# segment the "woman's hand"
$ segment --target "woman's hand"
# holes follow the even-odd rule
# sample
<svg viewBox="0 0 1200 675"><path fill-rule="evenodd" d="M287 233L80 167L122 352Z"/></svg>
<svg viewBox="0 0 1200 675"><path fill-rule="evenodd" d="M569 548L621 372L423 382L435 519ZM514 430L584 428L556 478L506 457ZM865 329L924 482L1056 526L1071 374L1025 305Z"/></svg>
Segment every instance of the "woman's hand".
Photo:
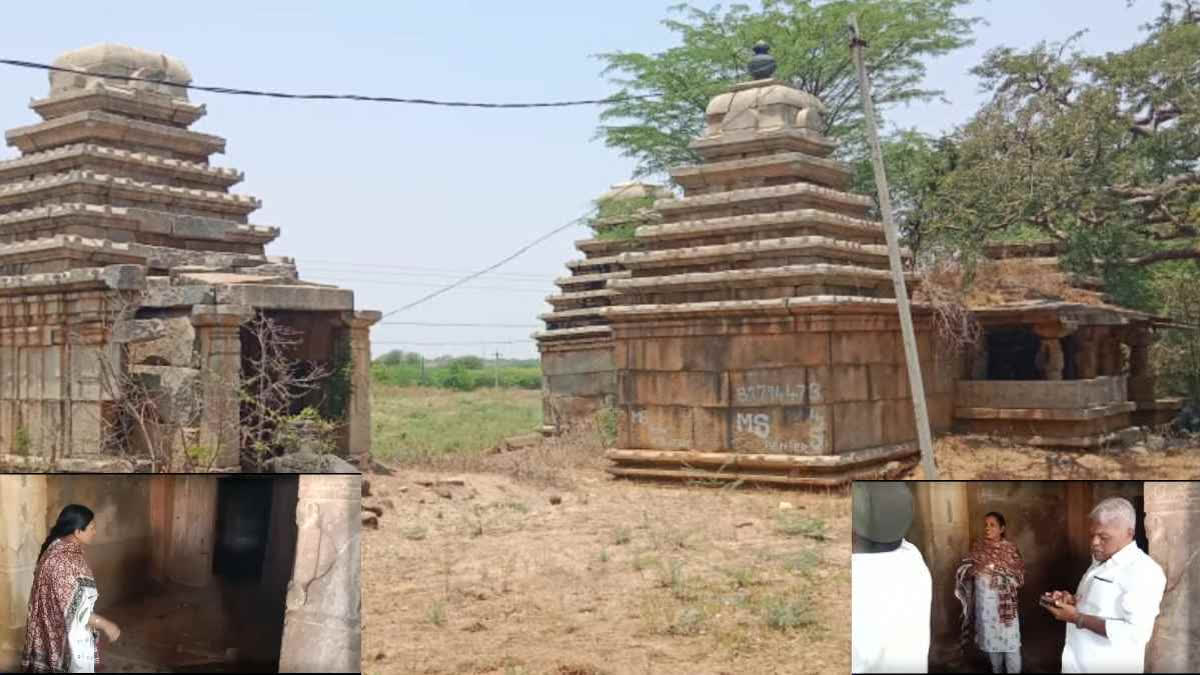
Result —
<svg viewBox="0 0 1200 675"><path fill-rule="evenodd" d="M102 631L110 642L116 642L119 638L121 634L120 628L113 622L96 615L94 622L97 628Z"/></svg>

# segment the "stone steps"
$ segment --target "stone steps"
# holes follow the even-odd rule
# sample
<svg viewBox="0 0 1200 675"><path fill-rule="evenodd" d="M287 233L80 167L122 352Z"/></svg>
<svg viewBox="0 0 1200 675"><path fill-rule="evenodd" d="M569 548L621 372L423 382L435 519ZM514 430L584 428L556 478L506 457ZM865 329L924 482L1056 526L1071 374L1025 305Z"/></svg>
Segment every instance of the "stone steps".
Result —
<svg viewBox="0 0 1200 675"><path fill-rule="evenodd" d="M618 292L608 289L565 293L548 296L545 301L555 307L581 301L597 299L610 299L616 297Z"/></svg>
<svg viewBox="0 0 1200 675"><path fill-rule="evenodd" d="M0 182L14 182L22 180L33 173L47 174L68 172L73 169L83 168L106 174L104 168L111 167L167 173L200 183L225 189L243 180L245 174L237 170L175 159L145 152L136 152L90 143L78 143L44 151L31 153L12 160L0 161ZM81 167L79 163L88 163L90 167Z"/></svg>
<svg viewBox="0 0 1200 675"><path fill-rule="evenodd" d="M748 179L794 178L811 182L842 191L848 186L851 174L849 167L843 162L796 152L784 152L764 156L734 159L672 169L670 173L675 182L682 186L689 192L723 186Z"/></svg>
<svg viewBox="0 0 1200 675"><path fill-rule="evenodd" d="M618 258L621 265L634 271L727 261L734 263L750 261L772 255L777 256L790 255L820 256L835 261L860 264L867 267L888 268L888 254L886 246L848 242L828 237L811 235L805 236L754 240L725 244L622 253Z"/></svg>
<svg viewBox="0 0 1200 675"><path fill-rule="evenodd" d="M891 271L851 265L841 265L818 263L754 269L741 269L713 272L696 272L670 275L637 277L609 281L608 288L624 293L651 290L679 290L702 289L709 287L739 288L789 285L826 284L873 288L884 286L891 288ZM905 274L910 284L917 279L915 275Z"/></svg>
<svg viewBox="0 0 1200 675"><path fill-rule="evenodd" d="M186 156L192 160L206 160L208 156L225 151L225 140L219 137L147 121L137 120L107 112L88 110L73 113L37 124L16 128L6 132L7 143L25 154L83 142L109 142L114 144L159 149Z"/></svg>
<svg viewBox="0 0 1200 675"><path fill-rule="evenodd" d="M200 211L243 218L261 206L261 201L253 197L210 190L191 189L137 181L127 178L82 170L74 170L67 173L21 182L0 185L0 208L17 209L39 205L43 200L58 198L64 194L91 193L110 199L114 196L136 202L166 207L187 205Z"/></svg>
<svg viewBox="0 0 1200 675"><path fill-rule="evenodd" d="M670 200L661 200L654 206L663 216L664 221L669 222L713 211L751 209L770 209L774 211L802 208L818 208L848 215L862 217L874 202L868 197L823 187L808 183L795 183L786 185L737 189L721 192L691 196Z"/></svg>
<svg viewBox="0 0 1200 675"><path fill-rule="evenodd" d="M760 213L712 218L683 220L671 223L639 228L637 232L637 240L650 245L669 244L676 246L687 245L670 243L678 240L701 239L708 237L733 236L752 237L764 231L795 230L805 229L833 238L866 243L883 244L886 240L882 225L876 222L813 209L797 209L768 213Z"/></svg>

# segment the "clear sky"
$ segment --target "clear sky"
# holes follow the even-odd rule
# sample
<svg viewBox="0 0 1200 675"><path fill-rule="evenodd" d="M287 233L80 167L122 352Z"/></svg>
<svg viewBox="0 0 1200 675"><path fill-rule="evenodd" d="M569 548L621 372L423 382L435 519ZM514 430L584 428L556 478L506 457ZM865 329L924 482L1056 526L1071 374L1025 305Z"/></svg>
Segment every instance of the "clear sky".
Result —
<svg viewBox="0 0 1200 675"><path fill-rule="evenodd" d="M192 92L192 100L206 104L209 114L192 128L228 138L227 152L212 163L244 169L247 179L234 190L261 197L265 205L250 221L283 228L268 253L296 257L303 278L354 288L358 308L392 310L465 273L485 267L546 232L581 215L610 184L628 179L634 164L592 138L598 120L596 107L519 110L481 110L348 102L298 102ZM537 1L247 2L162 3L127 0L119 3L9 2L0 25L0 58L48 62L66 50L108 41L164 52L185 61L196 84L301 92L346 93L484 101L529 101L603 97L612 93L593 54L608 51L658 51L674 45L674 36L659 23L676 0ZM964 12L989 22L976 28L976 44L929 64L926 86L944 89L948 100L885 110L889 125L944 131L966 120L983 99L968 71L987 49L1001 45L1022 47L1089 29L1080 46L1089 53L1124 49L1140 37L1139 26L1159 12L1159 2L1142 0L1127 8L1125 0L978 0ZM433 356L446 353L501 354L506 357L536 357L536 346L528 339L566 261L578 256L572 241L588 236L584 227L563 231L487 277L389 319L393 321L528 324L510 328L462 328L380 325L373 330L374 353L400 348ZM0 128L33 124L38 118L25 104L47 94L47 73L0 65ZM0 158L16 157L16 150L4 148Z"/></svg>

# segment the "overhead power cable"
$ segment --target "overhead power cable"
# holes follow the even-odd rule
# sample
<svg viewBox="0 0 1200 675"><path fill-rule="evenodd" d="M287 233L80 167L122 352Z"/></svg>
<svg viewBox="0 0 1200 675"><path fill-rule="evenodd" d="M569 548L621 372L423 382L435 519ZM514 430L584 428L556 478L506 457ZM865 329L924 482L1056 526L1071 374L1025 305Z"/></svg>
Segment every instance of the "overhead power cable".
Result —
<svg viewBox="0 0 1200 675"><path fill-rule="evenodd" d="M396 325L411 326L434 327L468 327L491 328L539 328L541 324L523 324L501 323L451 323L429 322L384 321L376 325Z"/></svg>
<svg viewBox="0 0 1200 675"><path fill-rule="evenodd" d="M0 64L18 67L76 74L92 77L149 83L212 93L299 100L343 100L453 107L484 108L549 108L604 104L630 100L637 100L657 97L657 93L637 95L621 95L598 99L588 99L542 102L507 102L503 103L462 101L447 101L431 99L351 94L302 94L244 89L216 86L204 86L181 83L163 79L104 74L34 62L11 59L0 59Z"/></svg>
<svg viewBox="0 0 1200 675"><path fill-rule="evenodd" d="M583 222L587 215L575 219L548 232L522 247L512 254L485 268L462 278L438 290L421 297L412 302L383 314L381 318L386 318L397 313L414 307L449 291L471 280L488 273L519 256L541 242L546 240L558 233Z"/></svg>

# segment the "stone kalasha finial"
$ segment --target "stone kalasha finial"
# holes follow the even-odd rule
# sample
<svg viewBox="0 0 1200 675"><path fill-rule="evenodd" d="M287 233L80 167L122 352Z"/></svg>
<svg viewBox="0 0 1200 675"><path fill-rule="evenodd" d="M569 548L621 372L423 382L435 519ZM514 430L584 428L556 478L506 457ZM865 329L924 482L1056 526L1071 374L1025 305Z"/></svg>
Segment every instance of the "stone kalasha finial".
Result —
<svg viewBox="0 0 1200 675"><path fill-rule="evenodd" d="M749 73L753 79L757 80L770 78L776 70L776 62L773 56L768 53L770 48L766 42L760 40L753 47L754 55L750 60L748 67Z"/></svg>

